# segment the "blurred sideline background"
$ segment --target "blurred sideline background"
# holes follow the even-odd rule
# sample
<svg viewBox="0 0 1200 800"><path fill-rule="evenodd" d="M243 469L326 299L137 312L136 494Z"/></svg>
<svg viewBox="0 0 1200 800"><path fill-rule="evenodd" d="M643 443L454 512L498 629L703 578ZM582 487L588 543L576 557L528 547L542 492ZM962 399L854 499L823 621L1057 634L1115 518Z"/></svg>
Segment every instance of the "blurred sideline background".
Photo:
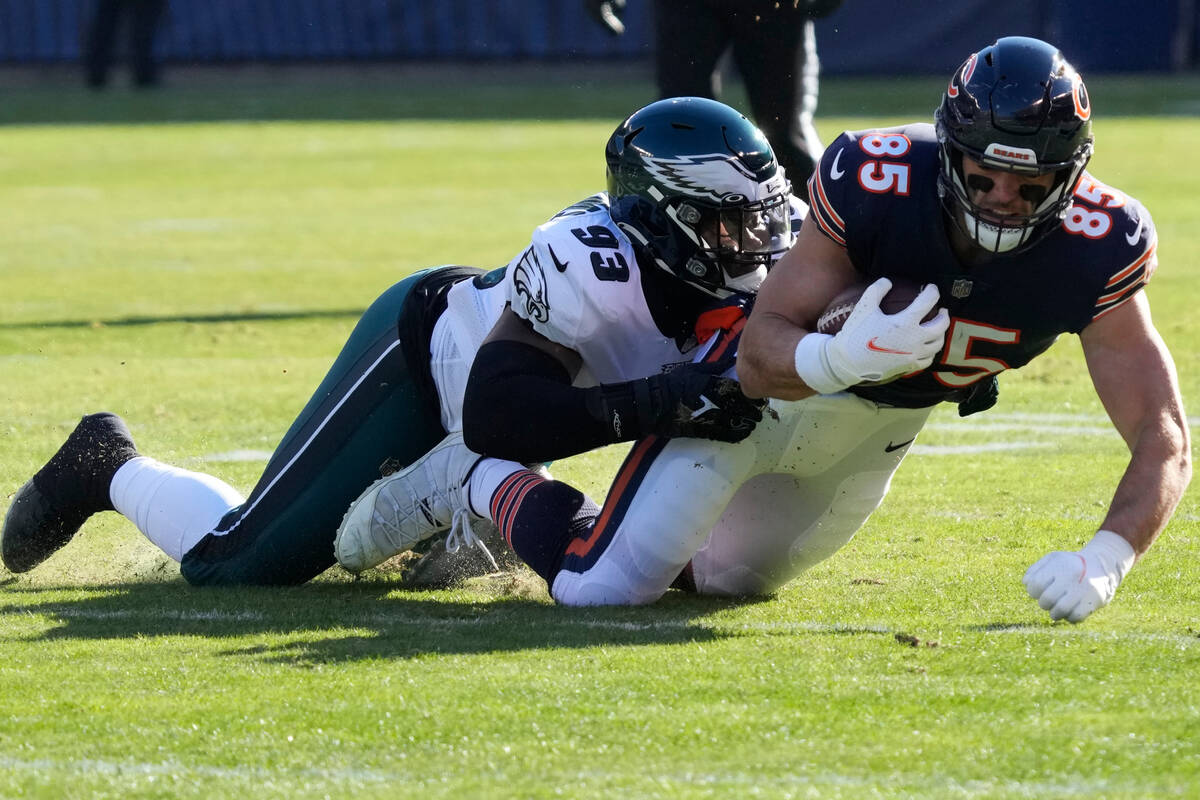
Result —
<svg viewBox="0 0 1200 800"><path fill-rule="evenodd" d="M649 0L628 0L625 36L610 37L584 13L581 0L171 0L155 46L167 66L236 64L249 62L292 63L404 61L533 62L549 64L582 61L648 61L652 40L652 17ZM902 3L895 0L848 0L839 10L817 23L822 70L828 75L948 73L968 53L1000 34L1037 36L1057 44L1082 72L1167 72L1196 68L1199 22L1195 0L1144 0L1135 4L1120 0L956 0L952 3ZM97 0L0 0L0 64L45 67L76 63L80 60L84 21Z"/></svg>
<svg viewBox="0 0 1200 800"><path fill-rule="evenodd" d="M100 0L0 0L0 124L96 122L168 122L234 119L617 119L657 96L653 79L653 18L651 0L627 0L625 36L612 37L588 15L581 0L168 0L154 43L155 58L162 64L162 89L131 93L128 37L116 36L111 81L106 92L85 90L83 55L89 22ZM1103 115L1200 114L1200 0L1146 0L1135 5L1117 0L957 0L953 3L899 3L894 0L847 0L836 12L815 22L822 83L817 116L924 116L930 113L949 73L967 54L1003 35L1033 35L1057 44L1084 75ZM749 112L736 70L727 68L721 100Z"/></svg>

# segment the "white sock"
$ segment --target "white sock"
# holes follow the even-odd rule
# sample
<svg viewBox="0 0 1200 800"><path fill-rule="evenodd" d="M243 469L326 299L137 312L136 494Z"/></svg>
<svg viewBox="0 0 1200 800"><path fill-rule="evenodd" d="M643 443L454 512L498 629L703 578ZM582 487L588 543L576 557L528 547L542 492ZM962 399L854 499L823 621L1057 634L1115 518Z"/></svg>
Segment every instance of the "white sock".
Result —
<svg viewBox="0 0 1200 800"><path fill-rule="evenodd" d="M174 560L179 561L200 539L213 530L225 514L244 501L244 497L232 487L215 477L174 467L140 455L125 463L116 471L109 490L110 498L117 511L133 522L146 537Z"/></svg>
<svg viewBox="0 0 1200 800"><path fill-rule="evenodd" d="M519 463L493 458L484 458L474 469L469 479L467 499L469 510L476 515L493 521L490 510L490 501L495 492L506 479L517 472L526 471L525 467Z"/></svg>

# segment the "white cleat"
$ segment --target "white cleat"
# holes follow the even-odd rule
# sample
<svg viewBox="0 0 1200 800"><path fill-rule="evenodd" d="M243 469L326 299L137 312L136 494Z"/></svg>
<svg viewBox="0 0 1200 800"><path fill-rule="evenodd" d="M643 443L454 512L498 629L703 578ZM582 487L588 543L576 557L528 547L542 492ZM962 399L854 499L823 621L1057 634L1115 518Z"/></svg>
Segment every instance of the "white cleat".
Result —
<svg viewBox="0 0 1200 800"><path fill-rule="evenodd" d="M435 535L450 530L455 551L460 543L478 542L470 527L471 512L467 503L467 484L470 473L482 457L466 448L461 432L451 434L409 467L378 480L352 503L339 526L334 542L335 556L344 569L356 573L377 565Z"/></svg>

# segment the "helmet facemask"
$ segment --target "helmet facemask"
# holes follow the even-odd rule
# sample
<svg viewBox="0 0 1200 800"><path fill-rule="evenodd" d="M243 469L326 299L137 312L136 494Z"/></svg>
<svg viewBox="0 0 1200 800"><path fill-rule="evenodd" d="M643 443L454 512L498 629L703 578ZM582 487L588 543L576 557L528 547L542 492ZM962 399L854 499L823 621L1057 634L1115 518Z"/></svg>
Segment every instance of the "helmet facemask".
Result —
<svg viewBox="0 0 1200 800"><path fill-rule="evenodd" d="M690 260L699 264L685 264L685 269L698 277L715 273L722 276L723 288L744 293L756 293L771 264L791 247L793 240L790 217L789 186L785 191L770 195L760 200L749 202L741 195L728 195L720 205L707 203L691 198L674 197L665 203L664 211L673 224L697 247Z"/></svg>

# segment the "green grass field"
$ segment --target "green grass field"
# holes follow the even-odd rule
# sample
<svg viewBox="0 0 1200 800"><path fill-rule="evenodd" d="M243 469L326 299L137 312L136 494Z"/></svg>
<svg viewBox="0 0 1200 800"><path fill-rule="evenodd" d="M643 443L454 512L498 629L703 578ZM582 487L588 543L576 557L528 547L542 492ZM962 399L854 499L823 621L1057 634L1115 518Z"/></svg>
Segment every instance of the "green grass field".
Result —
<svg viewBox="0 0 1200 800"><path fill-rule="evenodd" d="M1022 590L1023 570L1050 549L1077 549L1100 523L1127 454L1092 393L1076 340L1065 339L1027 369L1005 376L999 406L967 421L939 410L894 482L892 494L849 546L766 601L734 602L671 594L650 608L595 610L558 609L528 576L475 580L457 591L411 592L382 572L356 582L335 570L309 585L287 589L193 589L122 517L101 514L65 549L33 573L0 579L0 797L128 797L1159 798L1200 796L1200 511L1194 490L1110 606L1081 625L1053 624ZM651 97L645 80L447 81L405 73L390 81L182 80L162 95L90 95L66 85L16 85L0 108L0 359L0 508L57 447L81 414L107 408L124 414L145 454L217 475L248 492L273 447L319 380L365 304L413 269L444 262L497 266L522 248L533 226L603 184L603 140L622 116ZM1158 325L1176 359L1188 408L1200 404L1200 205L1195 157L1200 121L1186 115L1200 80L1093 82L1098 148L1092 172L1140 198L1156 215L1162 267L1148 290ZM929 116L943 80L825 81L821 133ZM617 448L556 464L555 473L601 498L622 453Z"/></svg>

